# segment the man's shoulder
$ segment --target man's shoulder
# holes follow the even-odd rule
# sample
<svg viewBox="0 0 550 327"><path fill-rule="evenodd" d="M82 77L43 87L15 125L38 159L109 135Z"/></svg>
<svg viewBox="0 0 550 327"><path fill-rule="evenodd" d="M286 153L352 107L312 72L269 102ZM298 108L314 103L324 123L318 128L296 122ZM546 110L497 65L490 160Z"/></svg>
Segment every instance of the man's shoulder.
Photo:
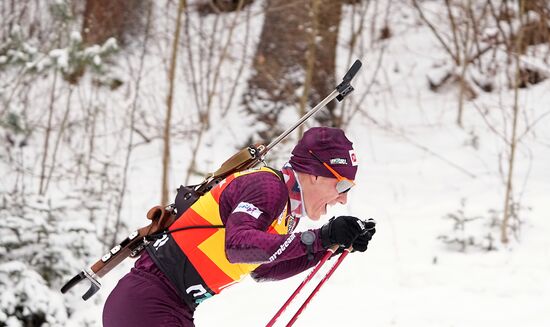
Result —
<svg viewBox="0 0 550 327"><path fill-rule="evenodd" d="M272 218L278 216L287 204L289 195L284 180L280 179L277 175L268 171L260 171L240 176L231 182L223 192L221 196L222 208L225 208L231 212L239 205L252 205L268 215Z"/></svg>
<svg viewBox="0 0 550 327"><path fill-rule="evenodd" d="M264 170L263 170L243 175L237 178L229 185L227 190L238 198L246 197L246 198L267 199L271 200L268 202L286 202L288 198L288 191L286 186L284 180L275 173Z"/></svg>
<svg viewBox="0 0 550 327"><path fill-rule="evenodd" d="M240 180L239 187L242 188L250 188L259 191L268 192L268 191L280 193L284 195L289 195L284 181L282 175L278 175L276 171L260 170L239 177L237 180Z"/></svg>

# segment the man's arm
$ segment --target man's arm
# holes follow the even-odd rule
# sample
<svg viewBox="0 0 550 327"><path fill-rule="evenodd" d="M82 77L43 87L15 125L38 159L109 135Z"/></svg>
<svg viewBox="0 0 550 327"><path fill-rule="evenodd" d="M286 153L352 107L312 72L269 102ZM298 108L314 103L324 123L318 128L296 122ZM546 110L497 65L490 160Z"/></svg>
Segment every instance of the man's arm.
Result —
<svg viewBox="0 0 550 327"><path fill-rule="evenodd" d="M288 200L288 192L285 185L274 174L267 173L255 173L241 177L232 182L224 191L220 200L220 210L223 220L225 215L226 237L225 249L228 260L233 263L265 263L281 261L307 256L307 247L300 241L301 233L282 235L268 233L267 230L274 220L278 219ZM322 243L317 239L313 245L313 252L322 251Z"/></svg>
<svg viewBox="0 0 550 327"><path fill-rule="evenodd" d="M284 261L277 261L260 265L260 266L251 273L251 277L256 281L260 282L280 280L288 278L300 273L314 266L318 263L325 253L324 251L314 254L312 260L308 260L307 255L300 257Z"/></svg>

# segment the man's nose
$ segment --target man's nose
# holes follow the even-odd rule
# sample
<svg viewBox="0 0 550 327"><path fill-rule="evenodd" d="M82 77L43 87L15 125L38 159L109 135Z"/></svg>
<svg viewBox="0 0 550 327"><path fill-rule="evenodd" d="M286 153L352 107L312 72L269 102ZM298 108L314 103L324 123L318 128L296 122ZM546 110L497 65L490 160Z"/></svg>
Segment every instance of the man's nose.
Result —
<svg viewBox="0 0 550 327"><path fill-rule="evenodd" d="M343 205L345 205L347 202L347 192L345 193L340 193L337 199L337 203L338 202Z"/></svg>

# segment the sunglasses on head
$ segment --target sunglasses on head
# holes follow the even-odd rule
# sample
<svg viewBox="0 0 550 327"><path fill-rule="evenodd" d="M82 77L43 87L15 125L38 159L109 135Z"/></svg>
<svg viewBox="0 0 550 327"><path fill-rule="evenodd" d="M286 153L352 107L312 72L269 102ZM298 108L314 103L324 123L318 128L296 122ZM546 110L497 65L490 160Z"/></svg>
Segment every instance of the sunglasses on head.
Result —
<svg viewBox="0 0 550 327"><path fill-rule="evenodd" d="M331 167L325 162L320 159L317 155L310 150L308 150L311 155L331 172L338 181L336 185L337 193L342 194L348 192L355 184L353 181L347 178L342 176Z"/></svg>

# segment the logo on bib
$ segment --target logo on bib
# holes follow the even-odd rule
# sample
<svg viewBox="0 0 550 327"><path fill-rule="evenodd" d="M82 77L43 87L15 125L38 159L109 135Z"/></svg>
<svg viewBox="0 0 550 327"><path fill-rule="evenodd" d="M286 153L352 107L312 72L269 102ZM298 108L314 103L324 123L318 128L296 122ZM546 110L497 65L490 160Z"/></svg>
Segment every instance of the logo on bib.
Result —
<svg viewBox="0 0 550 327"><path fill-rule="evenodd" d="M234 210L233 213L240 212L246 213L257 219L263 212L255 206L253 204L245 202L240 202Z"/></svg>

